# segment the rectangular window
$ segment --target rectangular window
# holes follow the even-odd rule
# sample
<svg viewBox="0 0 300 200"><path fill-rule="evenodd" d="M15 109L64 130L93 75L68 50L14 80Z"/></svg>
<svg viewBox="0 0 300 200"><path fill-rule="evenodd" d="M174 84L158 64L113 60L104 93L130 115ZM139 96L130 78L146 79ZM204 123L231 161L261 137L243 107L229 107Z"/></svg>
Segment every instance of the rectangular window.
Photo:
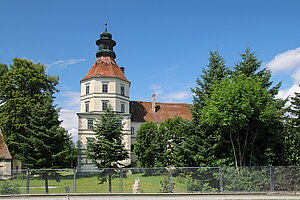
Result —
<svg viewBox="0 0 300 200"><path fill-rule="evenodd" d="M107 93L108 91L108 84L107 83L103 83L102 86L102 91L103 93Z"/></svg>
<svg viewBox="0 0 300 200"><path fill-rule="evenodd" d="M89 94L90 92L90 86L88 85L86 85L86 94Z"/></svg>
<svg viewBox="0 0 300 200"><path fill-rule="evenodd" d="M134 127L131 127L131 135L134 135Z"/></svg>
<svg viewBox="0 0 300 200"><path fill-rule="evenodd" d="M103 111L107 110L109 102L108 100L102 100L102 111Z"/></svg>
<svg viewBox="0 0 300 200"><path fill-rule="evenodd" d="M88 119L87 124L87 129L93 129L93 119Z"/></svg>
<svg viewBox="0 0 300 200"><path fill-rule="evenodd" d="M85 105L85 112L89 112L89 102L86 102Z"/></svg>
<svg viewBox="0 0 300 200"><path fill-rule="evenodd" d="M121 85L120 89L121 95L125 96L125 86Z"/></svg>
<svg viewBox="0 0 300 200"><path fill-rule="evenodd" d="M123 103L121 103L121 113L125 113L125 104Z"/></svg>

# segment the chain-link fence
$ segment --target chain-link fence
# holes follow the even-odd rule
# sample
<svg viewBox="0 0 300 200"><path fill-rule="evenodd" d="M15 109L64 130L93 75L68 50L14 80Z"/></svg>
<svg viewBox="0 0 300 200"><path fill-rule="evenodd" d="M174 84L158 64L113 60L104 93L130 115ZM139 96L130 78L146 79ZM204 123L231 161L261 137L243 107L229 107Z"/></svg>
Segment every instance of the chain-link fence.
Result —
<svg viewBox="0 0 300 200"><path fill-rule="evenodd" d="M162 168L130 168L108 169L103 169L95 171L82 171L75 169L70 169L46 170L48 169L10 171L0 170L0 194L43 194L47 193L52 194L64 193L68 192L75 193L130 193L134 192L149 193L172 193L195 192L256 192L279 191L300 191L300 167L272 167L243 167L237 168L233 167L191 168L178 167Z"/></svg>

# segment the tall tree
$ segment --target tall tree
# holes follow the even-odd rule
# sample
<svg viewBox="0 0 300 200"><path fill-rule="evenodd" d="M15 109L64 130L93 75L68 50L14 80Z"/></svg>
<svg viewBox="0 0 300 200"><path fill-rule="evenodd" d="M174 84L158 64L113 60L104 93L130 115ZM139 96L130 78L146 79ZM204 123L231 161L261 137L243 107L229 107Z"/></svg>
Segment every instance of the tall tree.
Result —
<svg viewBox="0 0 300 200"><path fill-rule="evenodd" d="M281 162L278 158L278 147L281 151L280 145L282 141L278 131L275 129L280 129L282 125L281 118L283 114L282 110L278 108L276 103L265 87L262 78L246 75L242 73L226 79L221 82L212 86L212 92L210 96L206 96L205 105L201 112L201 121L204 126L213 128L214 137L216 143L221 143L217 149L222 153L226 152L227 154L220 155L216 154L217 158L231 157L236 166L277 164Z"/></svg>
<svg viewBox="0 0 300 200"><path fill-rule="evenodd" d="M1 119L0 124L1 129L2 129L10 150L12 154L22 161L26 161L25 165L31 166L37 157L33 158L31 163L25 156L28 154L35 156L29 150L33 141L28 138L37 139L32 135L43 134L48 134L39 130L35 129L35 123L39 124L38 117L34 117L40 113L39 109L46 109L46 105L48 110L43 112L47 113L56 112L50 102L53 98L53 94L58 91L55 86L58 84L58 77L50 76L46 74L46 67L39 63L35 64L33 62L23 59L15 58L12 65L8 66L1 64L0 67L0 115ZM58 130L50 129L53 131L63 132L62 128L57 128L58 118L55 125L51 122L54 120L45 121L44 126L49 128L53 125ZM52 117L58 117L57 113L50 116ZM54 137L52 140L61 144L60 141L56 141ZM54 152L49 152L48 156Z"/></svg>
<svg viewBox="0 0 300 200"><path fill-rule="evenodd" d="M300 93L295 92L295 96L291 98L291 103L290 110L291 116L287 117L286 125L285 144L285 154L286 164L289 165L300 166Z"/></svg>
<svg viewBox="0 0 300 200"><path fill-rule="evenodd" d="M149 121L148 121L144 123L143 123L137 133L136 140L136 142L134 146L134 150L137 156L140 163L141 167L154 167L157 161L158 151L158 145L157 141L158 131L158 127L157 123Z"/></svg>
<svg viewBox="0 0 300 200"><path fill-rule="evenodd" d="M124 166L123 161L130 157L129 156L128 151L125 150L125 146L122 140L123 133L122 132L122 126L120 117L113 111L111 107L107 107L109 108L102 115L101 113L95 125L94 130L96 137L94 141L88 143L87 155L90 160L95 164L97 168L101 169L102 168L118 168ZM109 170L108 173L109 189L110 193L112 191L111 184L111 180L113 171ZM105 182L107 178L102 178L101 182Z"/></svg>
<svg viewBox="0 0 300 200"><path fill-rule="evenodd" d="M262 61L258 59L254 52L253 51L252 53L250 48L246 48L245 52L240 54L242 61L238 62L234 67L234 72L235 74L239 74L243 73L246 76L255 76L259 77L262 81L264 87L268 88L270 94L272 94L274 98L278 93L279 89L281 85L281 82L275 85L274 87L270 88L274 82L270 81L271 76L271 72L268 68L264 68L260 70Z"/></svg>
<svg viewBox="0 0 300 200"><path fill-rule="evenodd" d="M202 69L202 76L201 74L199 79L198 77L196 80L197 87L191 89L194 94L194 96L192 110L193 117L196 123L199 123L198 118L199 120L199 115L200 111L202 108L204 103L204 99L205 95L209 95L211 90L211 86L215 83L216 83L220 82L223 78L227 77L230 72L226 66L223 58L219 53L218 51L210 51L210 54L209 63L207 66L208 69Z"/></svg>
<svg viewBox="0 0 300 200"><path fill-rule="evenodd" d="M68 135L66 130L60 126L61 122L58 118L58 111L53 105L53 101L51 96L47 96L43 103L39 103L32 108L29 116L28 117L29 121L26 130L29 134L29 137L25 139L24 144L25 146L22 157L23 157L24 167L33 169L50 168L63 168L70 167L71 158L74 151L73 148L72 143Z"/></svg>

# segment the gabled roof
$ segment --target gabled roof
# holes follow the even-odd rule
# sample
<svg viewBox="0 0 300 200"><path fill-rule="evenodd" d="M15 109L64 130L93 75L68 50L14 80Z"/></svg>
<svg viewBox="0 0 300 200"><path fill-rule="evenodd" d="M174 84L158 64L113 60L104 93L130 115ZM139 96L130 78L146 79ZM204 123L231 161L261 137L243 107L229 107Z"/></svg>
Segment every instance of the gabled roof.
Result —
<svg viewBox="0 0 300 200"><path fill-rule="evenodd" d="M140 122L151 121L159 123L171 118L182 117L183 119L190 120L192 119L192 114L189 108L189 104L177 103L162 103L156 102L155 107L155 112L152 111L152 102L138 101L130 101L130 106L131 120L134 122Z"/></svg>
<svg viewBox="0 0 300 200"><path fill-rule="evenodd" d="M92 66L88 72L85 76L81 81L92 78L99 77L112 77L121 79L129 82L122 71L114 60L114 59L111 58L107 56L107 57L102 56L98 58L97 58L95 63Z"/></svg>
<svg viewBox="0 0 300 200"><path fill-rule="evenodd" d="M12 158L9 151L7 146L4 140L1 130L0 131L0 159L12 159Z"/></svg>

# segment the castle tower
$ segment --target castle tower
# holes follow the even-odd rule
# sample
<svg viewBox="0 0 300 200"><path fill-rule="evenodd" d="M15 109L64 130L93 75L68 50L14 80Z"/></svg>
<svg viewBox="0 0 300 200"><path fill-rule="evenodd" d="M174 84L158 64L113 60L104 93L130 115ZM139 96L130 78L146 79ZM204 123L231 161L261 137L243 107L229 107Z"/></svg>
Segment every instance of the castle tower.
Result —
<svg viewBox="0 0 300 200"><path fill-rule="evenodd" d="M96 53L97 59L88 72L80 82L81 87L80 106L80 111L78 114L78 138L79 142L78 147L78 167L80 170L91 169L95 168L94 164L88 159L85 153L87 148L87 141L95 138L92 128L101 113L103 114L109 104L115 112L121 116L123 127L123 134L124 132L123 140L125 144L125 148L131 153L131 135L130 131L131 127L131 123L129 109L129 91L130 83L125 76L123 67L120 68L115 61L116 55L112 48L117 44L112 38L112 36L107 30L107 25L106 23L104 32L100 34L100 39L95 42L99 49ZM124 164L130 164L130 158L124 161Z"/></svg>

